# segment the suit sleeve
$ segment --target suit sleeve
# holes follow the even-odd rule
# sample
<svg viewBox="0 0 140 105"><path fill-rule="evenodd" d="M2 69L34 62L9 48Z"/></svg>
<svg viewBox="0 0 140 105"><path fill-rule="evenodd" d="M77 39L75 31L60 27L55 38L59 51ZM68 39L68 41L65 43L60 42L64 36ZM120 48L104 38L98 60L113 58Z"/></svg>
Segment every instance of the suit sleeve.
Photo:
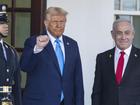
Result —
<svg viewBox="0 0 140 105"><path fill-rule="evenodd" d="M21 89L20 82L21 84L20 71L18 70L14 73L14 77L15 85L13 87L14 101L15 105L22 105L21 96Z"/></svg>
<svg viewBox="0 0 140 105"><path fill-rule="evenodd" d="M19 62L18 57L16 51L15 52L15 63L16 67L15 65L15 71L13 77L14 75L14 84L12 90L14 97L14 105L22 105L21 94L21 83L20 85L21 81L21 77L20 73Z"/></svg>
<svg viewBox="0 0 140 105"><path fill-rule="evenodd" d="M84 93L83 80L82 69L81 60L79 52L78 45L77 46L77 56L75 70L75 86L76 92L75 90L76 94L75 97L76 95L76 104L74 105L84 105Z"/></svg>
<svg viewBox="0 0 140 105"><path fill-rule="evenodd" d="M100 59L99 55L97 55L96 62L95 76L94 81L93 89L91 97L92 101L92 105L101 105L101 98L102 90L102 86L101 83L102 85L101 72L101 61L100 63L101 57Z"/></svg>
<svg viewBox="0 0 140 105"><path fill-rule="evenodd" d="M37 60L38 54L34 54L33 51L36 41L36 37L32 37L30 38L25 41L24 48L23 52L21 56L20 63L21 70L26 71L24 72L29 72L33 70L36 64L38 59Z"/></svg>

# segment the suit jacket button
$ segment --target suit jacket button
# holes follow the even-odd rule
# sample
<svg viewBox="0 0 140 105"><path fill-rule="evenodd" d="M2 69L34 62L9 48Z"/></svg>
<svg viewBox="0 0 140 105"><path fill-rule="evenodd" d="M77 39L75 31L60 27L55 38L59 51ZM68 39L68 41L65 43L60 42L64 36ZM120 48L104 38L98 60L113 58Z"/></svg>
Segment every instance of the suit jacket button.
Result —
<svg viewBox="0 0 140 105"><path fill-rule="evenodd" d="M6 81L9 82L9 78L7 78Z"/></svg>
<svg viewBox="0 0 140 105"><path fill-rule="evenodd" d="M5 70L8 72L9 72L9 69Z"/></svg>

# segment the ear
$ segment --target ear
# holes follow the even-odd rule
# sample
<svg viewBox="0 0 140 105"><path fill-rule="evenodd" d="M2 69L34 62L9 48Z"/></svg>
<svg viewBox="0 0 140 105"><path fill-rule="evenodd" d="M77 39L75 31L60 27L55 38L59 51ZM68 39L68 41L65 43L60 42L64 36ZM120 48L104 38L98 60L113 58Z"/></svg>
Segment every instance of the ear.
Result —
<svg viewBox="0 0 140 105"><path fill-rule="evenodd" d="M44 23L45 27L48 27L48 21L46 20L44 20Z"/></svg>
<svg viewBox="0 0 140 105"><path fill-rule="evenodd" d="M113 34L113 30L111 30L111 34Z"/></svg>
<svg viewBox="0 0 140 105"><path fill-rule="evenodd" d="M133 33L133 40L135 36L135 30Z"/></svg>
<svg viewBox="0 0 140 105"><path fill-rule="evenodd" d="M112 29L111 34L112 38L115 39L115 34L113 30Z"/></svg>

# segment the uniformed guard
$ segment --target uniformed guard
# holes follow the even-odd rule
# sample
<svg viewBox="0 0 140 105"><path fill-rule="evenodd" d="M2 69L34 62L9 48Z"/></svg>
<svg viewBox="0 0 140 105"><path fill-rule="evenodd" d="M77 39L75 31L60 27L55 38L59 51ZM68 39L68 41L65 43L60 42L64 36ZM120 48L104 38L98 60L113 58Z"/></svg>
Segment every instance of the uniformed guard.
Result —
<svg viewBox="0 0 140 105"><path fill-rule="evenodd" d="M8 22L6 10L7 10L7 5L5 4L0 4L0 105L21 105L21 96L20 79L20 74L18 61L18 57L16 52L15 49L8 44L4 41L3 42L3 38L7 37L8 35Z"/></svg>

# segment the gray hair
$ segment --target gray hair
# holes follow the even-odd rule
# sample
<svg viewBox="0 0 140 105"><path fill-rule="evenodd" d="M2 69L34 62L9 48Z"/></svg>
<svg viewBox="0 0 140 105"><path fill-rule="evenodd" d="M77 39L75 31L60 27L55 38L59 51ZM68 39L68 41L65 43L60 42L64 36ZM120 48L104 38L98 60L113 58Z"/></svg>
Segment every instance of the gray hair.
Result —
<svg viewBox="0 0 140 105"><path fill-rule="evenodd" d="M115 20L113 24L112 29L115 30L118 24L118 23L123 22L127 22L131 27L133 32L135 32L134 27L130 20L124 19L118 19L116 20Z"/></svg>
<svg viewBox="0 0 140 105"><path fill-rule="evenodd" d="M51 16L56 15L64 15L65 16L69 13L63 9L59 7L50 7L46 10L45 15L45 19L49 19Z"/></svg>

